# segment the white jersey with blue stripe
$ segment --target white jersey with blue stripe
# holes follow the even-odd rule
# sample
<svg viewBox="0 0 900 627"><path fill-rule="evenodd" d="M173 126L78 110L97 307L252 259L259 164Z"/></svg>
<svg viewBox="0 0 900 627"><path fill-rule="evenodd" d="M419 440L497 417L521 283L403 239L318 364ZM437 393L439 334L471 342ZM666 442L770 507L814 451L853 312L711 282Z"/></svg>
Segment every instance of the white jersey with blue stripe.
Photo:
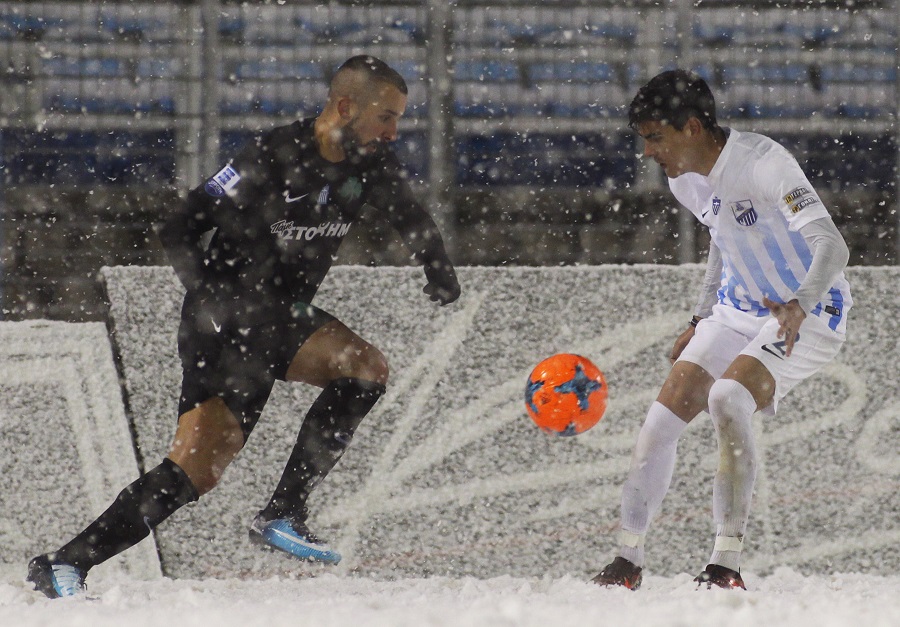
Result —
<svg viewBox="0 0 900 627"><path fill-rule="evenodd" d="M811 248L798 230L807 223L830 215L793 156L777 142L765 136L731 129L726 144L709 174L686 173L668 182L677 200L692 212L710 231L711 238L722 254L722 279L717 302L762 317L770 314L762 303L764 295L777 302L791 301L810 268L813 256ZM834 331L845 332L846 314L852 304L849 285L842 272L834 284L810 313L822 317Z"/></svg>

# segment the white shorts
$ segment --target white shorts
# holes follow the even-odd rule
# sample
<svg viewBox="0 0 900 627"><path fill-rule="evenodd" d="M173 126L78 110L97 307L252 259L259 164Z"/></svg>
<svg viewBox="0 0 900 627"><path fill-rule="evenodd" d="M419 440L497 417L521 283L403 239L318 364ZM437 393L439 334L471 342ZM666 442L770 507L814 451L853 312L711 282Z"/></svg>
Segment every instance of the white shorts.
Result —
<svg viewBox="0 0 900 627"><path fill-rule="evenodd" d="M762 410L768 414L774 414L779 401L796 385L811 376L835 358L845 340L845 335L831 329L818 316L810 315L804 320L789 358L784 355L784 340L777 337L779 322L772 316L758 317L725 305L718 304L713 307L713 315L698 322L694 335L677 360L694 363L704 369L715 379L719 379L739 354L747 355L758 359L774 377L776 388L772 404Z"/></svg>

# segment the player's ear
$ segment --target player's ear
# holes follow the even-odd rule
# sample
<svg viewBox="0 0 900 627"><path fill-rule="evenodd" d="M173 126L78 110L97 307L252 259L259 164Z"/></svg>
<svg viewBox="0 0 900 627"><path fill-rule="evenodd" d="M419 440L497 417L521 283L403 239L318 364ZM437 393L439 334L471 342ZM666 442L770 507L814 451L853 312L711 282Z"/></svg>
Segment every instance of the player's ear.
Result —
<svg viewBox="0 0 900 627"><path fill-rule="evenodd" d="M698 135L702 132L702 125L698 118L693 117L689 117L687 121L686 128L686 133L689 137L693 136Z"/></svg>
<svg viewBox="0 0 900 627"><path fill-rule="evenodd" d="M347 123L355 117L357 107L355 102L349 97L345 96L338 99L337 106L338 112L343 122Z"/></svg>

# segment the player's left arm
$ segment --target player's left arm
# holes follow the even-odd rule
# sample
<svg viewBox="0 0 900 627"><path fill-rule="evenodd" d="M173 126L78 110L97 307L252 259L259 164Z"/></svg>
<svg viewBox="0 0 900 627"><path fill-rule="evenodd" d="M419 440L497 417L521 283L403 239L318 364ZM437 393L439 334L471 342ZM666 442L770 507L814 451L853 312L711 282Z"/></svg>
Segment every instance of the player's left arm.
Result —
<svg viewBox="0 0 900 627"><path fill-rule="evenodd" d="M794 159L791 157L779 165L776 160L769 160L768 168L778 167L778 173L762 171L763 180L775 181L773 200L788 220L791 229L799 232L808 244L813 256L807 273L791 299L784 303L777 303L768 298L763 298L763 303L780 323L778 336L785 338L786 356L790 355L802 322L833 285L849 261L849 251L842 236L834 224L824 205Z"/></svg>
<svg viewBox="0 0 900 627"><path fill-rule="evenodd" d="M460 296L461 290L453 264L447 254L441 234L435 221L415 197L408 183L401 174L401 167L395 157L387 160L383 175L370 191L367 202L385 215L413 256L423 267L427 282L423 290L432 300L444 305L454 302Z"/></svg>
<svg viewBox="0 0 900 627"><path fill-rule="evenodd" d="M790 356L800 326L807 315L834 284L849 260L849 251L842 237L830 217L816 219L801 227L799 231L813 251L813 258L806 276L795 293L795 298L785 303L776 303L765 297L763 303L780 323L778 337L785 337L786 356Z"/></svg>

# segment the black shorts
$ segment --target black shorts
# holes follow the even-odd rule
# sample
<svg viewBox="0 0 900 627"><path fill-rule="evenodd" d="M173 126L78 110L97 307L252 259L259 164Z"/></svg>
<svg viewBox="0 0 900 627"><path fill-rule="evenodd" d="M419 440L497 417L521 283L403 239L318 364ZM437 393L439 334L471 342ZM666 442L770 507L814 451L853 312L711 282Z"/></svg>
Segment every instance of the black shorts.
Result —
<svg viewBox="0 0 900 627"><path fill-rule="evenodd" d="M217 307L208 307L189 296L184 301L178 335L178 347L183 369L183 379L178 411L180 416L213 397L219 397L239 420L246 440L258 421L276 380L284 380L289 366L300 347L317 329L336 319L330 314L307 303L298 303L282 312L269 312L264 316L246 317L214 313L223 310Z"/></svg>

